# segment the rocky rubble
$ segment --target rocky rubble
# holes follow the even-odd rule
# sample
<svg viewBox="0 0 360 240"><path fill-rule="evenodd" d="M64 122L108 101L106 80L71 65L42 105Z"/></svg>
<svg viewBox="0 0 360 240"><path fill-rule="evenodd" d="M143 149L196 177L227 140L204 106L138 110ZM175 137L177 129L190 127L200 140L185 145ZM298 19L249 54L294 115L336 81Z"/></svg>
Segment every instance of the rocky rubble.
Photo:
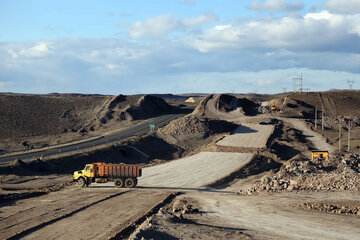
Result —
<svg viewBox="0 0 360 240"><path fill-rule="evenodd" d="M327 203L304 203L299 206L304 209L317 211L336 214L357 215L360 215L360 206L352 206L342 205Z"/></svg>
<svg viewBox="0 0 360 240"><path fill-rule="evenodd" d="M356 154L347 154L340 157L335 157L328 160L292 160L285 163L276 173L271 172L255 183L254 187L238 192L241 194L253 194L257 192L274 192L300 190L337 190L360 191L360 155Z"/></svg>
<svg viewBox="0 0 360 240"><path fill-rule="evenodd" d="M238 125L222 120L204 117L202 116L187 115L183 117L173 121L167 125L157 131L161 135L172 135L195 134L203 134L204 136L208 136L213 134L233 131Z"/></svg>

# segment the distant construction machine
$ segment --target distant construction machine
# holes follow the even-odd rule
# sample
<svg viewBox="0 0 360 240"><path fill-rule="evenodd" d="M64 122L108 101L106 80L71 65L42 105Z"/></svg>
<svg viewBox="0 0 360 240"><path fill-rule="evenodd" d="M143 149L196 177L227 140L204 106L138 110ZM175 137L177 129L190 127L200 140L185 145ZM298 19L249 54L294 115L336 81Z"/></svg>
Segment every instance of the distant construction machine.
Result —
<svg viewBox="0 0 360 240"><path fill-rule="evenodd" d="M77 182L80 187L84 187L88 186L92 183L105 183L111 181L113 181L116 187L123 187L132 188L137 185L137 177L141 177L142 173L141 165L137 164L110 164L99 162L97 163L87 164L83 170L75 171L73 177L73 181Z"/></svg>
<svg viewBox="0 0 360 240"><path fill-rule="evenodd" d="M279 110L276 105L272 105L271 107L271 111L275 112Z"/></svg>
<svg viewBox="0 0 360 240"><path fill-rule="evenodd" d="M312 160L327 160L329 158L329 154L328 151L324 150L326 151L322 150L313 150L312 153Z"/></svg>

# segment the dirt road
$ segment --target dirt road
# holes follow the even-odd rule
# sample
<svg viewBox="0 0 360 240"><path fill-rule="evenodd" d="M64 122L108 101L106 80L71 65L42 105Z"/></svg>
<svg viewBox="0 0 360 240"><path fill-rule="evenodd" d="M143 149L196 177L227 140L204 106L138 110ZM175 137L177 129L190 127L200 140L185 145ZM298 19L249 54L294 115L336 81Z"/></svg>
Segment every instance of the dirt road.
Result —
<svg viewBox="0 0 360 240"><path fill-rule="evenodd" d="M244 117L244 114L239 111L240 110L236 110L229 112L221 112L216 109L215 104L215 100L213 99L216 97L209 99L207 103L206 102L205 111L206 115L217 118L230 121L235 121L239 120Z"/></svg>
<svg viewBox="0 0 360 240"><path fill-rule="evenodd" d="M262 148L266 147L266 143L269 137L272 133L274 129L274 125L247 124L243 124L237 128L231 135L225 137L215 144L222 146L245 147L249 147Z"/></svg>
<svg viewBox="0 0 360 240"><path fill-rule="evenodd" d="M306 124L304 120L291 118L279 118L279 119L289 123L295 128L301 131L302 131L303 135L311 142L312 142L315 148L321 150L327 150L331 154L335 152L336 148L328 143L327 144L326 138L319 134L320 133L315 132L309 128Z"/></svg>
<svg viewBox="0 0 360 240"><path fill-rule="evenodd" d="M252 154L242 153L203 152L202 152L191 156L177 160L172 161L168 163L143 169L143 175L139 180L139 186L154 186L179 188L188 187L199 187L208 184L226 176L245 165L252 159Z"/></svg>
<svg viewBox="0 0 360 240"><path fill-rule="evenodd" d="M80 189L73 186L61 191L48 194L38 197L9 202L1 206L0 219L0 238L5 239L12 237L19 237L27 239L70 239L75 237L79 239L103 239L114 235L122 229L126 227L149 211L155 205L160 202L172 192L165 189L157 190L152 188L161 187L181 189L185 187L190 188L195 188L212 182L231 173L249 162L252 158L252 154L232 153L221 153L203 152L190 157L177 160L162 165L143 169L144 176L140 180L139 184L142 188L127 190L114 188L113 183L92 185L88 188Z"/></svg>
<svg viewBox="0 0 360 240"><path fill-rule="evenodd" d="M312 201L315 202L320 202L325 199L328 201L339 201L349 199L360 200L360 195L346 192L341 194L337 193L285 193L261 196L238 196L233 194L207 193L203 192L201 193L188 193L188 196L199 201L202 208L203 216L208 224L217 223L218 226L244 229L245 232L253 236L257 239L322 239L326 240L333 239L358 239L360 235L360 218L356 216L342 216L331 214L310 212L297 207L300 203Z"/></svg>
<svg viewBox="0 0 360 240"><path fill-rule="evenodd" d="M86 189L80 189L73 187L59 192L54 192L40 197L21 200L5 205L1 206L0 219L0 239L6 239L10 237L29 239L104 239L114 235L149 211L155 205L170 194L166 191L160 191L145 189L132 191L121 189L104 187L100 188L94 187Z"/></svg>

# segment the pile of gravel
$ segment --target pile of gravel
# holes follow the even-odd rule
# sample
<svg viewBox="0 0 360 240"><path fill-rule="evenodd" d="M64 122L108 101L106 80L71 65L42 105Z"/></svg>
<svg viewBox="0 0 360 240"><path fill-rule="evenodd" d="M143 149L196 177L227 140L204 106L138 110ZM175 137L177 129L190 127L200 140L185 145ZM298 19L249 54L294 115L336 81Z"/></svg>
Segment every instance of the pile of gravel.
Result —
<svg viewBox="0 0 360 240"><path fill-rule="evenodd" d="M309 210L321 212L336 214L355 215L359 215L360 217L360 206L359 204L355 205L350 205L352 204L347 205L330 203L318 203L304 202L306 203L302 203L299 207Z"/></svg>
<svg viewBox="0 0 360 240"><path fill-rule="evenodd" d="M316 160L293 160L286 163L282 166L278 172L265 176L252 187L246 190L240 192L240 194L252 194L256 192L274 192L300 190L337 190L360 191L360 155L356 154L347 154L341 157L337 157L326 161Z"/></svg>
<svg viewBox="0 0 360 240"><path fill-rule="evenodd" d="M172 135L195 134L202 134L205 136L207 136L218 133L230 132L234 130L238 125L222 120L214 119L201 116L187 115L183 117L175 120L170 123L157 131L161 135Z"/></svg>

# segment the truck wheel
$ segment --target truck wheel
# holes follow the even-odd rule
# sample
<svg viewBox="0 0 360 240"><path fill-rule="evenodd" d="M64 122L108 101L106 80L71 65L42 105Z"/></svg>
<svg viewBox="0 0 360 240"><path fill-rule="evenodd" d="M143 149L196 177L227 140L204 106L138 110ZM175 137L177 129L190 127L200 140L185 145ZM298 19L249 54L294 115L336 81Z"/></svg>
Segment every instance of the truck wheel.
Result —
<svg viewBox="0 0 360 240"><path fill-rule="evenodd" d="M77 181L78 186L81 187L85 187L86 186L86 182L85 179L81 177L81 179L80 177Z"/></svg>
<svg viewBox="0 0 360 240"><path fill-rule="evenodd" d="M135 187L136 183L135 179L131 178L127 178L125 181L125 187L130 188L131 188Z"/></svg>
<svg viewBox="0 0 360 240"><path fill-rule="evenodd" d="M114 181L114 185L119 188L125 187L124 186L124 180L122 179L117 179Z"/></svg>

